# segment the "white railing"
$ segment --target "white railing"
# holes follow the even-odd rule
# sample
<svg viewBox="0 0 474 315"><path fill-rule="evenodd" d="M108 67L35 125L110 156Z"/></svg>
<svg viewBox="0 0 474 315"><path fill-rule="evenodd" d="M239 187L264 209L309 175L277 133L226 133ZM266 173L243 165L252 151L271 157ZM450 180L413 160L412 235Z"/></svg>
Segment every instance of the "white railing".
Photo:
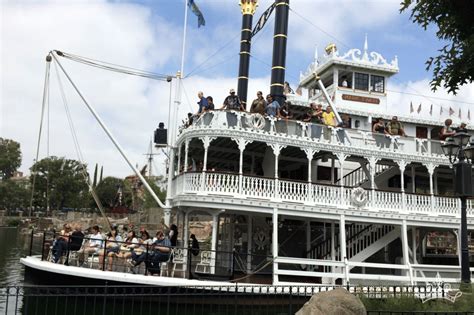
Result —
<svg viewBox="0 0 474 315"><path fill-rule="evenodd" d="M344 186L348 186L353 187L361 185L367 181L369 180L366 173L362 167L360 167L349 173L343 177L344 181ZM383 164L376 164L375 169L375 178L380 175L387 170L392 168L394 166L391 166ZM340 181L340 179L336 182L336 183Z"/></svg>
<svg viewBox="0 0 474 315"><path fill-rule="evenodd" d="M444 156L441 149L442 142L436 140L426 139L420 139L413 137L390 136L365 130L355 129L334 128L307 122L267 117L263 117L264 121L263 126L255 122L255 114L237 111L227 111L218 110L207 112L198 118L190 128L213 128L220 129L237 128L250 131L266 133L290 137L302 137L313 140L323 142L340 144L393 152L399 152L424 155L429 155Z"/></svg>
<svg viewBox="0 0 474 315"><path fill-rule="evenodd" d="M212 172L202 173L190 172L177 176L174 180L174 187L172 191L176 194L187 193L205 194L228 195L239 198L271 199L277 201L286 201L304 204L332 206L340 208L356 208L352 204L352 194L355 188L293 181L233 174ZM412 194L377 190L371 191L366 190L368 198L366 205L360 209L392 211L396 212L421 213L429 215L444 215L456 217L460 217L460 203L459 198ZM474 200L467 200L468 217L474 217Z"/></svg>

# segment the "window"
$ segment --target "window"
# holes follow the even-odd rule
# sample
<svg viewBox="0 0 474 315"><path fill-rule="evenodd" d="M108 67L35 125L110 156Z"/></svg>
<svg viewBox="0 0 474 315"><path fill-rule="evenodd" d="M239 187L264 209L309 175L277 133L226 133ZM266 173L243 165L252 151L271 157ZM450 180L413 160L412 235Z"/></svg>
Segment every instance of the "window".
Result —
<svg viewBox="0 0 474 315"><path fill-rule="evenodd" d="M368 91L369 83L369 75L367 74L359 73L355 73L355 89L360 90Z"/></svg>
<svg viewBox="0 0 474 315"><path fill-rule="evenodd" d="M384 77L382 76L371 75L371 91L382 93L384 93Z"/></svg>

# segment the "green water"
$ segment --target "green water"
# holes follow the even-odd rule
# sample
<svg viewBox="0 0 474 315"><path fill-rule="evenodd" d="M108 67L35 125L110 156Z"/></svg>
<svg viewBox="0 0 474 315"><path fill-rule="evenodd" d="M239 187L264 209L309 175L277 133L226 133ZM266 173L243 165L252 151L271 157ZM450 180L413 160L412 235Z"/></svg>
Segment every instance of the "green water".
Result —
<svg viewBox="0 0 474 315"><path fill-rule="evenodd" d="M25 256L27 254L29 246L28 237L22 237L18 232L17 228L0 227L0 288L11 285L18 285L23 283L24 273L24 269L20 262L20 258Z"/></svg>

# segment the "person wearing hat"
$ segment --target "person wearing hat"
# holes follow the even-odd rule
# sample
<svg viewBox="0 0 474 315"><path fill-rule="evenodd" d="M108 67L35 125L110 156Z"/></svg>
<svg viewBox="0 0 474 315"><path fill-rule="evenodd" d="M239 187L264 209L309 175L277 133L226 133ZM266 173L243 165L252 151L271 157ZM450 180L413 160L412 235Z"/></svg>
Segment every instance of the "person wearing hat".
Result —
<svg viewBox="0 0 474 315"><path fill-rule="evenodd" d="M223 105L221 108L222 109L235 110L239 110L244 111L245 109L242 104L239 98L235 93L235 91L232 87L229 92L230 95L225 98Z"/></svg>
<svg viewBox="0 0 474 315"><path fill-rule="evenodd" d="M225 98L223 105L221 108L222 109L232 110L239 111L239 110L244 111L245 109L242 104L239 98L235 93L235 89L230 89L229 93L231 94ZM235 113L229 112L227 114L227 119L228 127L233 127L237 125L237 116Z"/></svg>

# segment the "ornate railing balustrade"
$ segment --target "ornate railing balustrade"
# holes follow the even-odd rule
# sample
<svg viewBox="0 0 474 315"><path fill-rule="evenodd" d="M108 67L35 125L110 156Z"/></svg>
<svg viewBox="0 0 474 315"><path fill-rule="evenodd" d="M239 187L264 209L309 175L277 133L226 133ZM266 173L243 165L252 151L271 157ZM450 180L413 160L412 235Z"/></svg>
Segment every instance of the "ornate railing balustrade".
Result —
<svg viewBox="0 0 474 315"><path fill-rule="evenodd" d="M413 137L405 137L380 134L369 131L358 129L335 128L317 124L296 120L274 118L245 112L233 111L224 111L218 110L216 111L207 112L201 116L188 128L195 129L209 128L218 129L224 129L233 128L260 133L265 133L295 138L301 137L306 139L324 143L328 143L386 151L420 155L430 155L438 157L444 157L441 148L442 142L430 139L421 139Z"/></svg>
<svg viewBox="0 0 474 315"><path fill-rule="evenodd" d="M460 202L458 198L385 191L381 190L358 190L357 203L355 199L355 188L342 186L320 184L297 181L234 174L230 173L202 172L189 172L177 176L174 181L176 195L191 194L227 195L237 198L252 198L276 201L284 201L312 205L321 205L348 208L357 208L373 210L391 211L410 214L441 215L456 217L460 217ZM468 217L474 217L474 200L468 200Z"/></svg>

